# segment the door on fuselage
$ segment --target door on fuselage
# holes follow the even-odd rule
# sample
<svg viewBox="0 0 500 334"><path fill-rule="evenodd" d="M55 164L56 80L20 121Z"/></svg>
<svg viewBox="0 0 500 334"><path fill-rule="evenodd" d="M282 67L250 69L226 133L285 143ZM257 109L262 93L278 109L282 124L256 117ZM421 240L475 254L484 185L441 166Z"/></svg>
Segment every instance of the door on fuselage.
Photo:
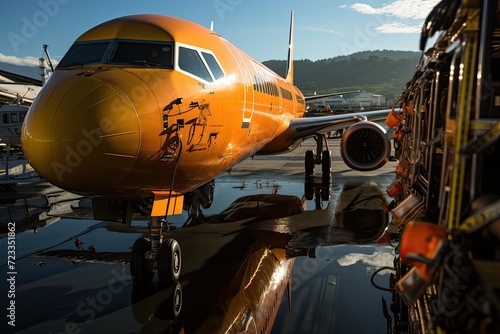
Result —
<svg viewBox="0 0 500 334"><path fill-rule="evenodd" d="M242 121L241 128L247 128L250 133L250 123L253 115L254 107L254 89L253 87L254 83L252 73L251 65L246 59L244 54L238 49L230 43L225 40L221 38L221 39L228 48L236 62L238 66L242 80L244 84L243 94Z"/></svg>

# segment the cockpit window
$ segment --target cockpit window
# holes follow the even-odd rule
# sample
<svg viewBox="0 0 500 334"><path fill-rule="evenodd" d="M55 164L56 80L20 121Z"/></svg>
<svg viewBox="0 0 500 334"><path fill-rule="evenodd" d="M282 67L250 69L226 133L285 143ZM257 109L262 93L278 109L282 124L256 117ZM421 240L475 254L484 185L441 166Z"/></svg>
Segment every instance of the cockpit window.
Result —
<svg viewBox="0 0 500 334"><path fill-rule="evenodd" d="M203 57L208 65L213 75L216 80L221 78L224 77L224 73L222 69L216 59L212 54L206 52L202 52Z"/></svg>
<svg viewBox="0 0 500 334"><path fill-rule="evenodd" d="M83 66L91 64L110 64L140 67L174 69L174 43L167 41L153 41L118 39L113 39L104 41L94 41L78 42L74 43L70 49L60 62L58 68L78 66ZM212 82L226 76L215 56L209 51L191 47L179 46L177 59L178 69L188 73L208 82Z"/></svg>
<svg viewBox="0 0 500 334"><path fill-rule="evenodd" d="M77 43L73 44L70 49L62 59L58 65L58 68L64 67L84 65L92 63L97 63L102 62L104 54L110 42L111 41L104 41L100 42L87 42Z"/></svg>
<svg viewBox="0 0 500 334"><path fill-rule="evenodd" d="M146 42L124 41L117 41L116 46L110 59L110 63L137 65L149 67L172 68L172 54L173 56L172 48L173 48L171 43L156 43Z"/></svg>
<svg viewBox="0 0 500 334"><path fill-rule="evenodd" d="M139 41L115 39L115 40L84 42L78 42L74 44L60 62L58 68L77 66L99 63L103 64L108 63L124 65L133 65L146 67L165 68L173 69L173 44L170 42L161 42Z"/></svg>
<svg viewBox="0 0 500 334"><path fill-rule="evenodd" d="M213 80L208 70L202 60L199 53L196 50L180 46L179 49L179 58L178 62L179 64L179 68L200 78L211 83Z"/></svg>

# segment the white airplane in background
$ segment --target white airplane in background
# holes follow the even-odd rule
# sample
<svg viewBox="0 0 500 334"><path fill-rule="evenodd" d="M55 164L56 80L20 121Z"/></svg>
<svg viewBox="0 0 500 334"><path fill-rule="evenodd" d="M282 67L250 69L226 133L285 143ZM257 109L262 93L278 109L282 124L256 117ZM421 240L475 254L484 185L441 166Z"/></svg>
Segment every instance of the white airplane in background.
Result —
<svg viewBox="0 0 500 334"><path fill-rule="evenodd" d="M17 83L7 77L0 75L0 144L11 145L11 147L16 147L20 148L21 144L21 127L25 116L31 104L32 104L36 96L43 87L34 84L24 83Z"/></svg>

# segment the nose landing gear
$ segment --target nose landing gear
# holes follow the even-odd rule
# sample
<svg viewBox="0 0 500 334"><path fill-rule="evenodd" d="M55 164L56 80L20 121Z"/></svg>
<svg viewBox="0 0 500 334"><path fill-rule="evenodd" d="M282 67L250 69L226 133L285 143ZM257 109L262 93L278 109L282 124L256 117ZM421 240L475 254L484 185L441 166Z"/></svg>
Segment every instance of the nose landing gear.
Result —
<svg viewBox="0 0 500 334"><path fill-rule="evenodd" d="M139 238L134 244L131 256L130 269L134 284L139 285L150 285L154 277L154 273L158 272L158 278L161 284L168 286L178 281L180 276L181 268L181 249L177 241L169 238L164 240L162 235L163 229L166 225L166 221L158 217L151 217L149 225L150 232L150 238Z"/></svg>

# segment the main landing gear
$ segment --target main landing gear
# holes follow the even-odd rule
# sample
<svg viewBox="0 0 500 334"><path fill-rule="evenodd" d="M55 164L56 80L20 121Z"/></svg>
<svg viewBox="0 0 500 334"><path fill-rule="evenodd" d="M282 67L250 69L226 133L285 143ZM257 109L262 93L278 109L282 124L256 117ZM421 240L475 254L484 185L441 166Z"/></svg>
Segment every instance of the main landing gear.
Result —
<svg viewBox="0 0 500 334"><path fill-rule="evenodd" d="M139 285L147 285L152 282L155 272L157 272L159 281L164 285L168 286L178 281L180 276L181 268L181 250L177 241L173 239L163 239L162 231L166 226L166 219L159 217L151 217L149 222L150 238L139 238L134 244L132 250L130 266L131 274L133 278L133 283Z"/></svg>
<svg viewBox="0 0 500 334"><path fill-rule="evenodd" d="M306 176L310 176L314 173L315 165L321 164L322 172L323 177L330 177L331 173L331 153L328 147L328 143L326 134L316 134L314 138L316 142L316 154L311 150L307 150L305 154L305 172Z"/></svg>

